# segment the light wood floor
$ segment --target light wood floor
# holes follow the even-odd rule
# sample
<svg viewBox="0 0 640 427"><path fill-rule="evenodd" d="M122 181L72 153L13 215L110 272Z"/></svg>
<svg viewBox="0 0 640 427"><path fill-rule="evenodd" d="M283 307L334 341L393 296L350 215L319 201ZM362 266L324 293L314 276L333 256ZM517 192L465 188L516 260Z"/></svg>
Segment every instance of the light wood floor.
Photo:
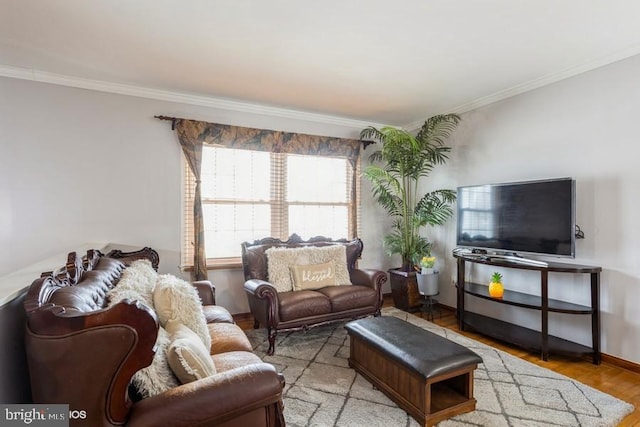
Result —
<svg viewBox="0 0 640 427"><path fill-rule="evenodd" d="M626 417L619 425L624 427L633 426L640 426L640 374L608 362L604 361L599 365L593 365L589 360L564 357L553 355L546 362L541 360L538 354L531 353L476 333L459 330L453 310L443 308L441 315L437 310L435 314L434 323L452 330L540 366L560 373L630 403L635 406L635 411ZM245 330L253 327L253 319L249 314L236 316L236 323ZM391 298L385 298L384 306L392 306Z"/></svg>
<svg viewBox="0 0 640 427"><path fill-rule="evenodd" d="M453 310L442 309L442 316L436 311L433 322L441 326L451 329L468 337L499 349L537 365L554 371L572 378L580 382L630 403L635 406L635 410L622 421L618 426L640 426L640 374L612 364L605 361L598 365L592 364L590 360L565 357L553 355L546 362L541 360L538 353L532 353L476 333L465 331L460 332Z"/></svg>

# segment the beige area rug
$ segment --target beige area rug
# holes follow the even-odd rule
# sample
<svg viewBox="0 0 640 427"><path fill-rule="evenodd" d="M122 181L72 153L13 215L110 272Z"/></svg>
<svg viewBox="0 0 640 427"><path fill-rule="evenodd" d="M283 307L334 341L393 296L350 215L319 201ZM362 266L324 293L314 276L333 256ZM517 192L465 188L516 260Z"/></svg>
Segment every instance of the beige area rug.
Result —
<svg viewBox="0 0 640 427"><path fill-rule="evenodd" d="M383 315L401 318L471 349L484 359L475 372L475 396L477 400L476 410L441 422L437 426L528 426L615 426L634 409L632 405L564 376L525 361L395 308L384 308ZM386 426L419 426L415 420L348 366L349 341L342 322L314 328L306 332L280 333L274 356L266 356L266 333L263 329L247 331L256 353L283 373L287 381L284 394L285 416L288 427L307 426Z"/></svg>

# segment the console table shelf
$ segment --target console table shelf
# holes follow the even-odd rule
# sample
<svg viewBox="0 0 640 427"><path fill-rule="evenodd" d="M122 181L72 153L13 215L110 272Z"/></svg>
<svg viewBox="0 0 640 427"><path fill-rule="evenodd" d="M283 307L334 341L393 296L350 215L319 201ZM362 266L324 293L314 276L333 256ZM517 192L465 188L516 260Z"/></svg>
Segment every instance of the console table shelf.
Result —
<svg viewBox="0 0 640 427"><path fill-rule="evenodd" d="M533 295L515 291L505 290L503 296L499 301L500 303L517 306L525 308L541 310L543 305L541 296ZM548 312L554 312L580 314L592 314L591 307L576 304L564 301L552 299L548 299ZM489 296L488 286L474 283L466 282L464 290L467 294L493 301L497 300Z"/></svg>
<svg viewBox="0 0 640 427"><path fill-rule="evenodd" d="M487 256L480 257L468 254L453 254L457 261L457 315L459 328L463 330L469 328L503 341L512 343L524 348L541 352L541 358L546 361L550 353L562 353L574 355L591 355L595 364L601 364L600 343L599 288L601 267L560 263L549 263L545 266L525 264ZM505 289L502 299L489 297L488 286L465 281L465 263L475 263L507 268L540 271L540 296ZM496 303L510 305L540 311L540 331L527 328L465 310L465 295L488 300ZM579 274L590 274L591 305L587 306L549 298L548 293L548 272ZM592 330L592 346L590 347L549 335L548 330L548 316L550 312L562 313L572 315L590 315Z"/></svg>
<svg viewBox="0 0 640 427"><path fill-rule="evenodd" d="M516 345L524 349L537 352L542 351L539 331L534 330L479 314L466 311L465 318L466 329L475 331L484 335L491 336L497 340ZM550 335L548 337L548 348L550 353L556 354L560 354L577 357L592 354L592 348L557 337Z"/></svg>

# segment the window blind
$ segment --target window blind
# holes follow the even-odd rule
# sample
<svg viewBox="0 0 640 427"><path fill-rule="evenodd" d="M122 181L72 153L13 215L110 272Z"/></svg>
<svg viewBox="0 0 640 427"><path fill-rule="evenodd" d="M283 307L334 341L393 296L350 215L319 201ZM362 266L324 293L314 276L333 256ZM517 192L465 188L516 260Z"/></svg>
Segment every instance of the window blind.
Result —
<svg viewBox="0 0 640 427"><path fill-rule="evenodd" d="M201 182L207 263L209 267L237 266L240 262L240 243L266 237L285 239L294 232L305 238L321 235L334 238L351 238L359 233L360 216L359 207L360 181L353 187L353 174L359 177L360 161L355 171L346 159L278 153L274 153L205 146L203 152ZM181 260L184 269L193 265L193 205L195 180L185 160L183 194L183 244Z"/></svg>

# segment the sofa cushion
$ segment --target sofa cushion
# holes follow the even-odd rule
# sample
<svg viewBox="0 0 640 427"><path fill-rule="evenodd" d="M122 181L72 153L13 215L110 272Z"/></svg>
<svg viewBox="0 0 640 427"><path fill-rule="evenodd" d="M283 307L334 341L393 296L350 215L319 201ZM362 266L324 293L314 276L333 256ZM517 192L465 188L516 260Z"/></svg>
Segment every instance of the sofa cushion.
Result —
<svg viewBox="0 0 640 427"><path fill-rule="evenodd" d="M246 351L231 351L222 353L211 355L212 360L218 373L245 366L258 363L262 363L262 360L256 354Z"/></svg>
<svg viewBox="0 0 640 427"><path fill-rule="evenodd" d="M234 324L226 323L214 323L207 325L211 338L210 355L232 351L252 351L252 347L247 337L240 327Z"/></svg>
<svg viewBox="0 0 640 427"><path fill-rule="evenodd" d="M212 323L234 323L234 319L230 313L227 309L221 306L215 305L206 305L202 307L205 317L207 324Z"/></svg>
<svg viewBox="0 0 640 427"><path fill-rule="evenodd" d="M169 320L177 320L185 325L199 336L207 349L211 347L211 337L207 328L207 323L197 291L191 284L179 278L169 274L159 275L153 295L153 300L156 312L162 325L166 325Z"/></svg>
<svg viewBox="0 0 640 427"><path fill-rule="evenodd" d="M342 285L351 284L347 265L346 250L345 246L340 244L320 246L311 246L290 248L282 247L273 247L265 251L267 257L268 281L280 292L287 292L293 290L293 284L291 276L290 267L296 265L310 265L330 262L334 262L336 278L337 284Z"/></svg>
<svg viewBox="0 0 640 427"><path fill-rule="evenodd" d="M170 334L170 343L167 352L167 357L169 365L182 384L187 383L213 375L216 371L208 350L204 345L199 337L190 329L179 321L169 320L166 326L167 330Z"/></svg>
<svg viewBox="0 0 640 427"><path fill-rule="evenodd" d="M311 290L327 286L336 286L336 278L334 262L330 260L330 262L320 264L302 265L294 265L290 267L294 292L295 291L304 290Z"/></svg>
<svg viewBox="0 0 640 427"><path fill-rule="evenodd" d="M331 303L325 295L316 291L303 290L301 291L295 291L279 293L279 312L281 321L287 321L331 313Z"/></svg>
<svg viewBox="0 0 640 427"><path fill-rule="evenodd" d="M330 300L331 308L332 312L338 312L365 307L370 306L375 306L378 300L378 296L376 290L366 286L357 285L353 285L348 287L338 286L328 287L317 289L316 292L323 294Z"/></svg>

